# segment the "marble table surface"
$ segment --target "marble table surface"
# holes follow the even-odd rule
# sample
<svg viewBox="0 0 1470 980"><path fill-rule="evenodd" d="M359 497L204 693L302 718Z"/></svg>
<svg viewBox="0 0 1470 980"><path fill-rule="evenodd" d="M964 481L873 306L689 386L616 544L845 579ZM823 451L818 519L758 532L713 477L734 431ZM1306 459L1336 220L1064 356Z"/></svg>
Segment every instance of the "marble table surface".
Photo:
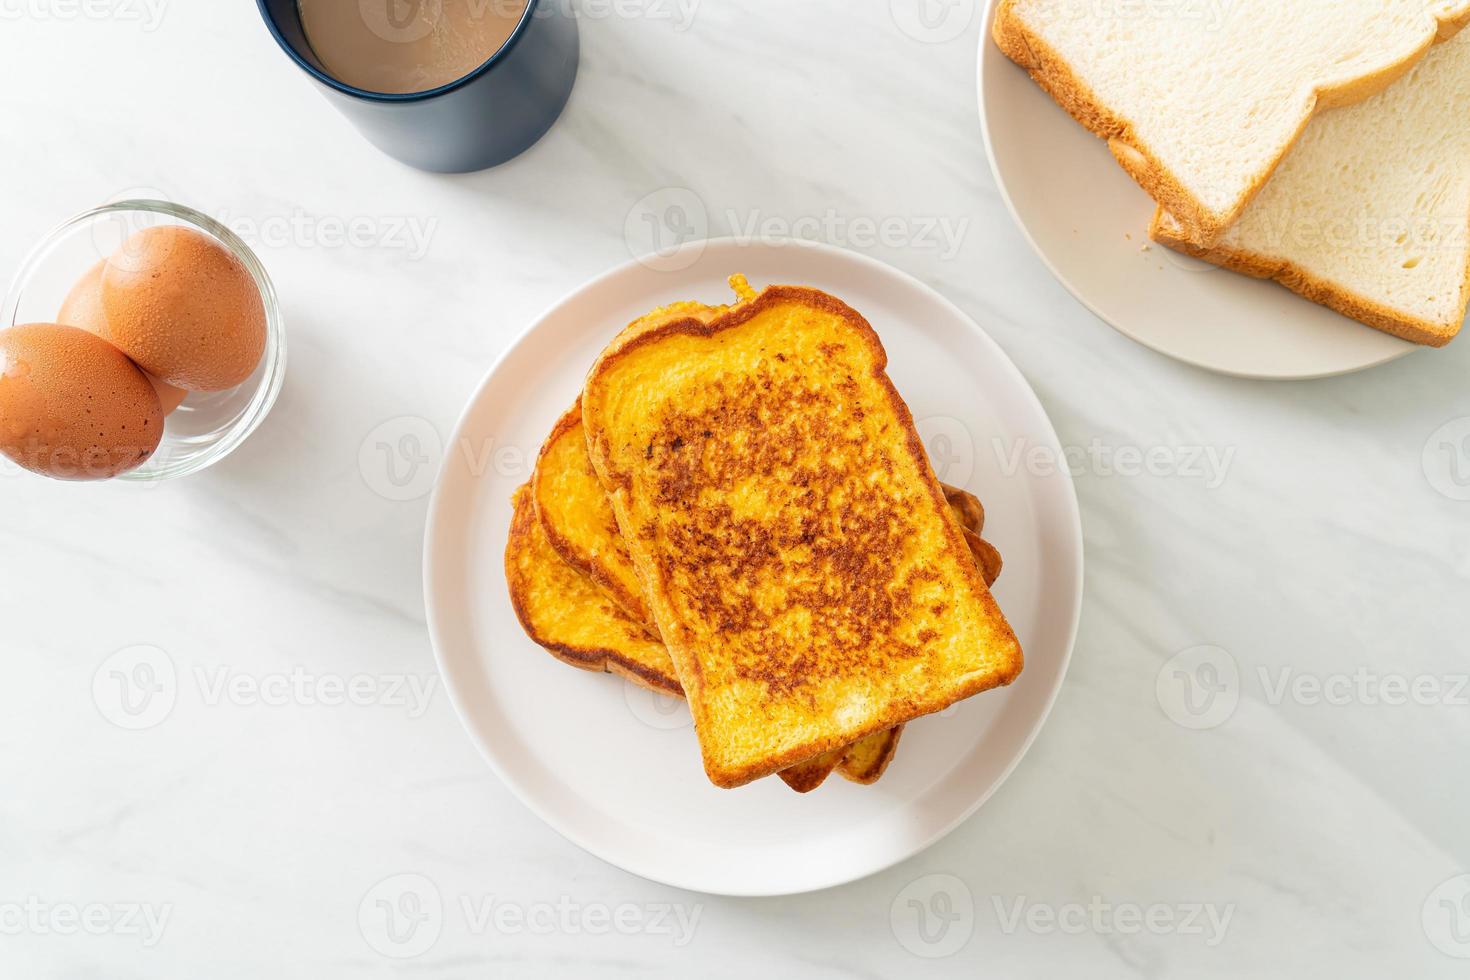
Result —
<svg viewBox="0 0 1470 980"><path fill-rule="evenodd" d="M976 115L974 73L982 16L965 3L904 0L581 0L583 69L566 115L538 147L496 171L452 178L413 172L373 152L279 52L248 1L20 0L0 6L0 176L6 189L0 267L7 272L57 220L112 197L150 193L189 203L229 222L257 248L282 294L291 342L288 378L277 408L244 448L205 474L160 487L57 485L6 468L0 475L0 650L0 976L83 978L419 976L1185 977L1463 977L1470 968L1470 601L1470 345L1417 355L1360 376L1269 385L1211 376L1141 349L1092 317L1052 280L1016 230L988 173ZM773 900L723 900L649 884L584 853L543 825L498 782L466 738L437 676L424 621L419 556L434 452L377 453L386 435L448 431L480 376L530 319L573 287L645 247L669 201L690 201L710 235L794 233L857 249L919 277L965 309L1008 351L1039 393L1072 455L1088 550L1085 609L1071 674L1050 721L1017 773L978 814L933 849L883 874L820 894ZM140 717L112 682L119 662L141 655L175 670L166 705ZM428 883L443 905L425 926L410 900ZM374 926L384 909L428 933Z"/></svg>

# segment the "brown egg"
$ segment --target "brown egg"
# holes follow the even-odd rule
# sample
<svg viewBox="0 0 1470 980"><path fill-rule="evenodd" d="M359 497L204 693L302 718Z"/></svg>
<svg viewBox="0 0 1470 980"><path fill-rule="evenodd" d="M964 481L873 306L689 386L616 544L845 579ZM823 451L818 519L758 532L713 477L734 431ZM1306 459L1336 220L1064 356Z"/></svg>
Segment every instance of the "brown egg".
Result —
<svg viewBox="0 0 1470 980"><path fill-rule="evenodd" d="M247 269L234 255L204 233L180 226L157 226L134 233L107 261L101 275L101 296L110 340L149 374L180 388L208 391L227 389L242 382L252 373L263 353L266 335L265 313L260 294Z"/></svg>
<svg viewBox="0 0 1470 980"><path fill-rule="evenodd" d="M105 314L102 307L100 289L101 277L106 261L99 261L92 266L84 276L75 283L65 298L57 316L58 323L79 327L110 341ZM188 394L188 390L167 384L152 375L148 375L158 395L163 413L167 416L178 407Z"/></svg>
<svg viewBox="0 0 1470 980"><path fill-rule="evenodd" d="M111 343L81 328L52 324L24 324L0 331L0 452L27 469L58 479L89 480L108 478L138 466L154 453L163 432L163 415L156 392L143 372Z"/></svg>

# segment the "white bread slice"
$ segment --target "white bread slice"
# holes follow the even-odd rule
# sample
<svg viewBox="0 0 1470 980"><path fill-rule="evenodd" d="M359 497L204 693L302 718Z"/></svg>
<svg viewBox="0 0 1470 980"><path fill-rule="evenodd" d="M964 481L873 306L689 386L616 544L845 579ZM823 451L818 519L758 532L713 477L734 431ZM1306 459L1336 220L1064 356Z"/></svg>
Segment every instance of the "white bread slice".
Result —
<svg viewBox="0 0 1470 980"><path fill-rule="evenodd" d="M1181 222L1191 240L1209 245L1230 225L1265 182L1316 111L1354 103L1377 93L1408 70L1436 40L1446 40L1470 22L1470 0L999 0L993 30L996 43L1079 121L1108 142L1115 156L1136 181Z"/></svg>
<svg viewBox="0 0 1470 980"><path fill-rule="evenodd" d="M1310 299L1391 334L1421 344L1444 346L1460 331L1470 299L1470 31L1430 52L1404 79L1368 101L1320 115L1240 218L1208 249L1189 243L1180 224L1160 209L1149 234L1162 243L1248 275L1274 279Z"/></svg>

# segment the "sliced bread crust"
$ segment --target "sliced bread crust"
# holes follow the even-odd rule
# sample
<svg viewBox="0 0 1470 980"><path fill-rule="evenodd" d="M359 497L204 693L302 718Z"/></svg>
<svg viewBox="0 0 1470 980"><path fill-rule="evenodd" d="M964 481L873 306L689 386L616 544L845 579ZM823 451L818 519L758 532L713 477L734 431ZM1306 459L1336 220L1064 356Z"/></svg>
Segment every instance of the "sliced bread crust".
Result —
<svg viewBox="0 0 1470 980"><path fill-rule="evenodd" d="M1118 107L1072 64L1068 56L1043 38L1039 25L1027 20L1026 9L1040 5L1049 9L1067 6L1054 0L998 0L992 32L995 43L1079 122L1107 142L1117 161L1154 200L1177 219L1187 240L1204 245L1212 244L1236 219L1264 185L1316 112L1361 101L1379 92L1406 73L1437 42L1448 40L1470 23L1470 2L1459 0L1402 0L1406 8L1423 14L1423 30L1388 47L1379 63L1354 77L1331 80L1313 79L1297 96L1299 103L1290 128L1283 132L1264 165L1245 175L1239 187L1224 189L1222 204L1206 202L1187 174L1141 132L1140 122ZM1199 72L1208 66L1188 65L1185 70ZM1095 2L1079 0L1079 5L1100 8Z"/></svg>
<svg viewBox="0 0 1470 980"><path fill-rule="evenodd" d="M895 755L903 730L902 726L871 736L855 745L848 750L839 768L841 775L849 781L863 785L871 785L880 779Z"/></svg>
<svg viewBox="0 0 1470 980"><path fill-rule="evenodd" d="M1170 221L1168 215L1160 209L1155 215L1149 233L1153 240L1184 254L1250 277L1274 281L1308 300L1333 310L1361 323L1410 342L1432 347L1443 347L1453 340L1460 328L1459 323L1451 327L1412 317L1338 283L1317 276L1290 260L1223 245L1200 247L1181 235L1179 225ZM1462 292L1462 311L1470 296Z"/></svg>
<svg viewBox="0 0 1470 980"><path fill-rule="evenodd" d="M1155 215L1149 234L1161 244L1243 274L1275 281L1306 298L1387 333L1418 344L1441 347L1458 335L1470 303L1470 132L1462 122L1470 113L1470 32L1431 51L1400 83L1367 101L1320 116L1238 221L1209 247L1191 241L1181 224L1161 209Z"/></svg>

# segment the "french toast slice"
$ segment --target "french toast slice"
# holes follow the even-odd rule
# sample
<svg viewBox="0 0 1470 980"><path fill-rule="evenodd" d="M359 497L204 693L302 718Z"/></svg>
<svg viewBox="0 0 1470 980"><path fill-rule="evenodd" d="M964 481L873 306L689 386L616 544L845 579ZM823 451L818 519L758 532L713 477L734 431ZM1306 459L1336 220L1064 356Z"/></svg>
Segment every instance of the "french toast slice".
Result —
<svg viewBox="0 0 1470 980"><path fill-rule="evenodd" d="M899 726L859 741L846 752L839 766L840 774L850 781L869 786L881 778L895 754L904 726Z"/></svg>
<svg viewBox="0 0 1470 980"><path fill-rule="evenodd" d="M980 500L968 491L945 484L941 484L945 499L960 521L961 525L977 535L983 534L985 523L985 510Z"/></svg>
<svg viewBox="0 0 1470 980"><path fill-rule="evenodd" d="M985 584L924 452L908 409L886 375L886 353L869 323L836 297L804 287L774 286L707 323L691 317L663 324L614 344L597 360L583 388L582 407L590 457L609 498L645 597L689 700L708 778L719 787L735 787L1012 681L1022 671L1022 650Z"/></svg>
<svg viewBox="0 0 1470 980"><path fill-rule="evenodd" d="M560 417L542 447L531 482L537 515L552 547L564 561L596 582L634 621L641 622L650 636L658 636L638 593L636 605L619 597L630 589L639 593L637 578L611 506L587 454L579 402ZM816 788L841 764L844 774L860 782L875 782L896 748L898 733L877 732L853 746L820 755L779 772L781 778L800 793ZM1000 553L976 533L984 526L984 509L976 496L958 488L942 485L946 501L963 528L970 551L985 573L987 586L993 583L1000 570ZM869 761L849 767L845 764L852 753Z"/></svg>
<svg viewBox="0 0 1470 980"><path fill-rule="evenodd" d="M642 625L632 619L593 582L565 563L551 546L537 517L529 486L521 486L513 496L513 514L505 556L505 570L512 606L526 634L562 662L584 670L613 673L656 692L682 697L683 692L663 644L649 637Z"/></svg>
<svg viewBox="0 0 1470 980"><path fill-rule="evenodd" d="M586 670L616 674L653 691L683 697L672 660L662 644L649 639L643 626L635 621L603 591L559 557L536 516L529 487L521 487L513 499L514 513L504 561L514 610L528 636L562 662ZM870 735L851 746L829 752L789 767L778 774L793 790L805 793L817 788L835 768L851 781L868 784L876 781L894 755L902 727ZM998 551L964 527L977 563L986 564L977 542L998 556ZM975 511L954 504L956 518L968 521Z"/></svg>
<svg viewBox="0 0 1470 980"><path fill-rule="evenodd" d="M536 517L529 486L523 486L515 493L513 519L506 552L506 569L514 610L528 636L562 662L581 669L615 674L655 692L682 697L682 690L667 652L660 642L649 638L646 629L589 579L560 559ZM814 790L845 760L848 750L837 750L777 773L791 789L802 794ZM876 745L850 748L867 756L884 749L886 732L865 739Z"/></svg>
<svg viewBox="0 0 1470 980"><path fill-rule="evenodd" d="M560 418L540 450L531 481L536 507L552 545L566 562L593 580L636 621L646 625L651 636L658 635L605 493L589 461L581 421L580 399ZM704 304L696 301L681 301L662 306L629 323L610 344L615 347L642 333L672 321L690 317L706 323L731 310L733 306ZM728 282L737 295L737 305L755 297L744 275L732 275Z"/></svg>
<svg viewBox="0 0 1470 980"><path fill-rule="evenodd" d="M569 564L605 590L633 619L644 624L651 636L658 636L656 624L648 613L629 551L617 526L616 516L588 455L579 400L558 419L539 452L530 484L537 515L554 550ZM968 546L983 569L999 561L999 553L979 536L984 529L985 511L978 498L963 489L941 484L946 503L965 531Z"/></svg>
<svg viewBox="0 0 1470 980"><path fill-rule="evenodd" d="M530 484L536 511L551 546L563 560L596 584L636 622L642 625L650 636L658 636L607 497L587 454L579 401L560 417L540 450Z"/></svg>
<svg viewBox="0 0 1470 980"><path fill-rule="evenodd" d="M653 637L659 634L648 610L609 503L588 458L581 424L580 401L559 420L541 451L531 484L538 514L551 545L568 564L589 577ZM660 307L630 323L614 340L615 345L644 331L679 318L690 317L707 322L728 311L731 306L712 306L694 301L682 301ZM828 752L777 773L791 789L804 794L818 788L846 756L847 749ZM744 276L736 274L728 280L740 303L755 296ZM897 744L880 732L870 737L876 744L870 752L881 752L883 746Z"/></svg>
<svg viewBox="0 0 1470 980"><path fill-rule="evenodd" d="M881 740L888 732L880 732L869 736L853 745L837 748L783 769L777 774L788 787L799 793L808 793L820 787L833 772L837 771L850 752L856 752L859 745L870 740Z"/></svg>

